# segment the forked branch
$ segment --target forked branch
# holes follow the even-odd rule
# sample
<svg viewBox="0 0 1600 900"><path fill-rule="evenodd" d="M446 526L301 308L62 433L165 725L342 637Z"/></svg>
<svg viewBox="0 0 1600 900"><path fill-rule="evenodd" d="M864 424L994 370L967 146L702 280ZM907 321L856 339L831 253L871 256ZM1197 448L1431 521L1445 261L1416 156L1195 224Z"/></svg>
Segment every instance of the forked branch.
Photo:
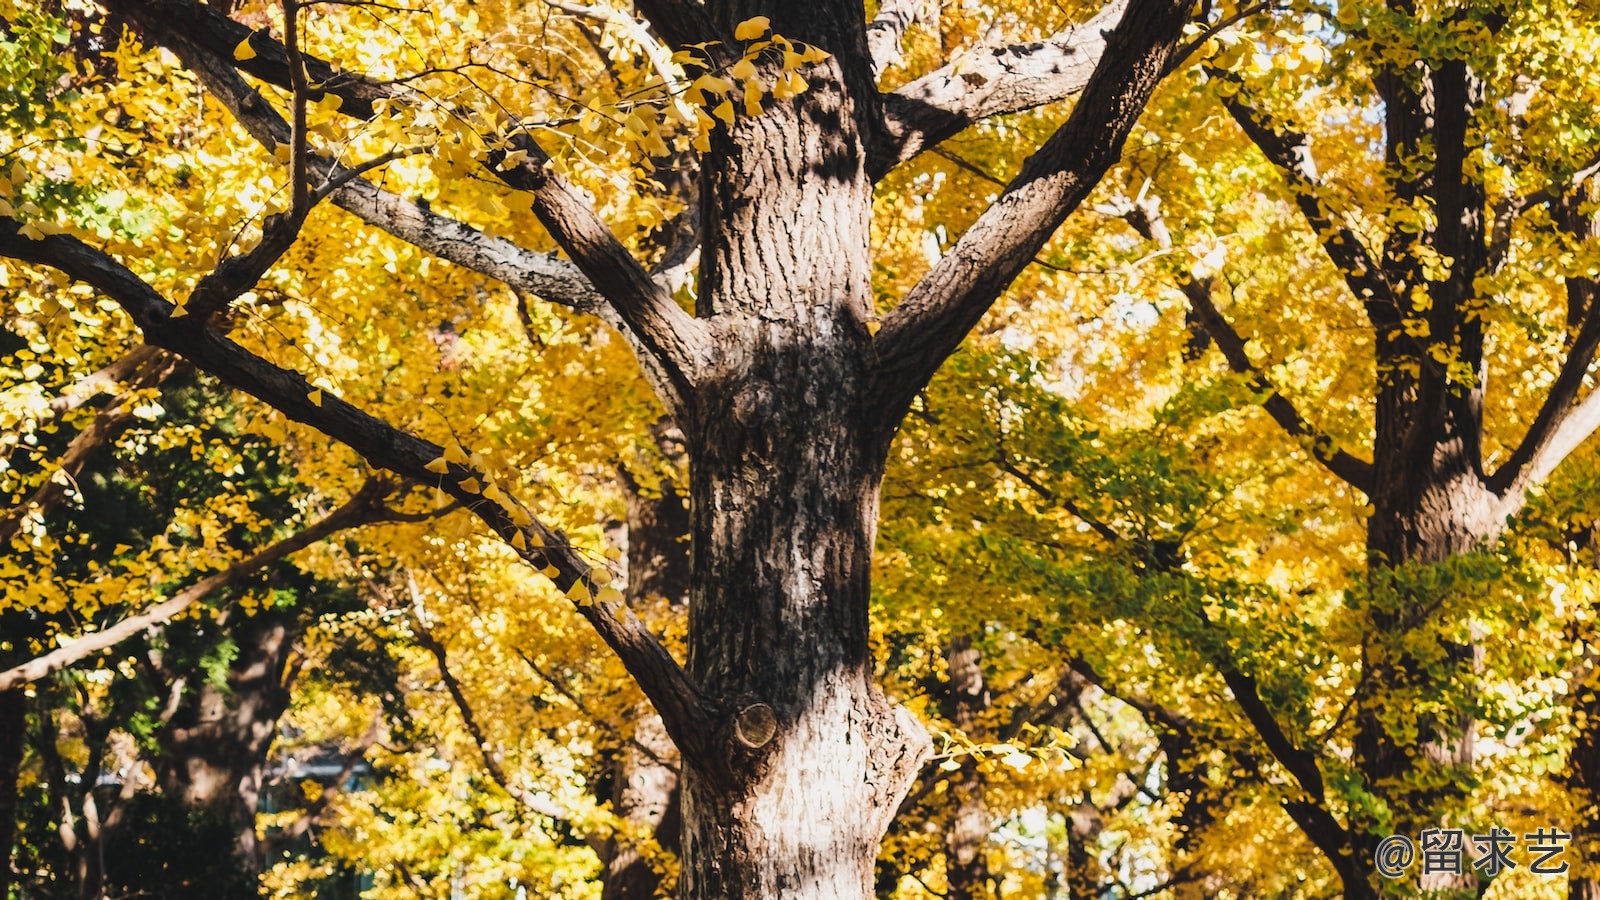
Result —
<svg viewBox="0 0 1600 900"><path fill-rule="evenodd" d="M1124 142L1163 72L1188 16L1189 0L1131 0L1124 17L1107 39L1106 51L1068 120L1024 165L1020 174L888 316L876 340L886 422L897 422L915 395L976 324L1117 159Z"/></svg>
<svg viewBox="0 0 1600 900"><path fill-rule="evenodd" d="M1083 91L1107 51L1108 32L1123 19L1130 0L1112 0L1087 22L1074 25L1041 42L974 48L964 52L949 64L883 96L884 136L870 148L869 170L876 180L896 166L986 118L1030 109L1064 99ZM878 67L880 52L886 57L891 35L896 49L900 35L886 24L869 33L874 49L873 62ZM885 4L899 22L913 3ZM1120 48L1138 54L1138 47Z"/></svg>

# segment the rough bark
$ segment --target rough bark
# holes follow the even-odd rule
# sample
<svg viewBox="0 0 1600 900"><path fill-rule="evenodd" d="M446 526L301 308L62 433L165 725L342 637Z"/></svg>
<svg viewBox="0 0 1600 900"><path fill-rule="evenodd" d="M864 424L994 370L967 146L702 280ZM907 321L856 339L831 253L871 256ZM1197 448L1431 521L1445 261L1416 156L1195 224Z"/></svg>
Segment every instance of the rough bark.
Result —
<svg viewBox="0 0 1600 900"><path fill-rule="evenodd" d="M1169 60L1190 6L1186 0L1130 0L1068 122L1030 161L1006 193L872 337L869 153L889 128L874 81L862 6L840 0L805 5L657 0L637 6L671 44L730 39L737 23L766 14L774 31L831 53L807 71L808 91L715 131L702 178L703 241L698 316L690 319L628 253L531 140L515 139L528 160L500 171L498 152L488 162L503 183L530 194L542 223L628 330L644 362L664 373L657 386L684 431L691 458L689 659L686 673L625 604L583 605L581 612L639 682L683 754L683 898L866 898L881 837L929 748L923 728L875 684L867 618L870 565L887 444L910 399L1112 163ZM439 484L538 567L553 566L562 591L590 581L587 562L554 530L477 499L460 485L481 474L453 464L441 480L427 468L443 451L320 391L288 372L191 320L117 262L69 237L22 240L15 222L0 220L0 254L55 266L115 297L152 343L174 351L286 414L350 445L376 466ZM116 3L172 49L263 143L283 144L284 123L262 117L263 99L239 85L228 29L172 28L176 0ZM315 80L320 90L362 92L375 84L344 75ZM958 115L982 116L1002 110L968 98L955 104ZM289 60L291 48L251 42L259 57Z"/></svg>

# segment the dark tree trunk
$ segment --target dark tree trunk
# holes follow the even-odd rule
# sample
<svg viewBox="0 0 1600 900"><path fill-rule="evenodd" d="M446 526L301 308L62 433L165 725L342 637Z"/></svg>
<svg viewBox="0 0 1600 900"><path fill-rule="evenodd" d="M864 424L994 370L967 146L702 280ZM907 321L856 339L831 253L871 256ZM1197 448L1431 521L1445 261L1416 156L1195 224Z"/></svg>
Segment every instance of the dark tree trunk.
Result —
<svg viewBox="0 0 1600 900"><path fill-rule="evenodd" d="M991 818L986 801L984 776L969 758L950 781L951 820L946 835L946 865L947 897L951 900L983 900L994 896L990 879L986 849L991 827ZM980 717L990 707L991 699L981 665L981 654L967 636L952 639L947 651L949 674L945 702L947 716L960 732L973 736L981 726Z"/></svg>
<svg viewBox="0 0 1600 900"><path fill-rule="evenodd" d="M704 177L703 205L709 227L702 256L701 310L718 327L714 377L693 397L686 424L691 462L693 561L688 670L705 695L732 708L732 735L716 758L687 760L683 777L684 861L680 895L687 900L784 897L841 900L872 897L874 861L887 826L928 751L927 734L908 712L891 704L874 681L868 622L869 580L888 430L877 428L870 390L870 197L858 114L850 95L875 98L862 35L848 26L859 4L794 5L771 22L775 32L840 52L814 74L801 97L719 132ZM740 9L725 9L727 31L743 17ZM862 69L842 72L841 59Z"/></svg>
<svg viewBox="0 0 1600 900"><path fill-rule="evenodd" d="M13 879L12 864L19 815L19 779L24 747L27 709L26 696L21 688L0 692L0 900L9 898Z"/></svg>
<svg viewBox="0 0 1600 900"><path fill-rule="evenodd" d="M256 820L268 754L290 696L281 678L292 635L287 618L264 612L234 629L239 653L231 666L225 684L200 684L160 735L163 759L159 777L164 793L203 821L225 828L232 837L233 851L245 873L259 872L263 864L256 836Z"/></svg>
<svg viewBox="0 0 1600 900"><path fill-rule="evenodd" d="M1569 787L1579 798L1579 819L1572 828L1573 839L1566 855L1571 861L1581 861L1591 866L1600 858L1600 666L1590 666L1586 682L1574 686L1575 712L1581 724L1569 756L1566 777ZM1582 875L1576 875L1569 880L1568 900L1600 900L1600 875L1591 870Z"/></svg>

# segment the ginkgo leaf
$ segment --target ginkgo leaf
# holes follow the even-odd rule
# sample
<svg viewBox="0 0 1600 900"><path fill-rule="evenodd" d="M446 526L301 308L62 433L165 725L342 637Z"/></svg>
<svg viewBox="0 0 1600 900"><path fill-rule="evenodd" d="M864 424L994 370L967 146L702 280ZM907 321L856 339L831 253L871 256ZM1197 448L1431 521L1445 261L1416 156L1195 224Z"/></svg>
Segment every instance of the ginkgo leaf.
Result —
<svg viewBox="0 0 1600 900"><path fill-rule="evenodd" d="M314 406L321 408L323 400L323 391L319 389L310 392L307 396L308 401Z"/></svg>
<svg viewBox="0 0 1600 900"><path fill-rule="evenodd" d="M734 108L731 101L725 100L713 110L713 115L731 127L734 121Z"/></svg>
<svg viewBox="0 0 1600 900"><path fill-rule="evenodd" d="M424 467L427 471L442 475L447 473L449 468L449 464L445 457L441 456L427 463Z"/></svg>
<svg viewBox="0 0 1600 900"><path fill-rule="evenodd" d="M476 494L481 491L481 484L478 479L469 477L460 482L460 487L464 492Z"/></svg>
<svg viewBox="0 0 1600 900"><path fill-rule="evenodd" d="M234 59L240 61L247 61L256 57L257 55L250 43L250 36L248 36L236 46L233 52Z"/></svg>
<svg viewBox="0 0 1600 900"><path fill-rule="evenodd" d="M592 601L592 596L589 588L585 580L579 579L570 586L565 593L567 597L582 606L589 605Z"/></svg>
<svg viewBox="0 0 1600 900"><path fill-rule="evenodd" d="M735 29L735 40L750 41L759 38L770 30L770 19L765 16L757 16L740 22Z"/></svg>

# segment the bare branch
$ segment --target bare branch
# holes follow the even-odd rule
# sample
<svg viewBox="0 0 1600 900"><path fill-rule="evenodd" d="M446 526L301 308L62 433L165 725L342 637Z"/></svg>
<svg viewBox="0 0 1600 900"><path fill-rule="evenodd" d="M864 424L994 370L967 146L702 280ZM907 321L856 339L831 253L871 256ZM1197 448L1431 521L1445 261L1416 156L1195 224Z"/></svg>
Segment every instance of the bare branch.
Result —
<svg viewBox="0 0 1600 900"><path fill-rule="evenodd" d="M507 496L504 503L484 499L481 486L493 483L484 473L463 465L449 464L442 475L435 470L445 449L372 416L337 397L314 388L303 376L268 362L191 316L176 316L174 306L115 259L67 235L51 235L35 241L22 236L19 222L0 216L0 255L57 269L72 278L90 284L120 305L144 334L147 341L183 357L238 390L258 398L287 416L351 447L371 464L423 484L432 484L468 508L529 563L546 571L559 589L575 597L598 594L590 563L561 533L540 521ZM701 748L712 730L713 712L680 665L622 600L578 604L578 610L619 658L661 714L674 740L683 748Z"/></svg>
<svg viewBox="0 0 1600 900"><path fill-rule="evenodd" d="M1108 32L1128 10L1129 0L1111 0L1094 17L1039 42L970 49L945 66L883 96L884 135L870 150L869 169L874 179L977 122L993 116L1026 110L1064 99L1084 90L1106 51ZM874 66L879 66L880 43L889 42L875 20L872 33ZM884 4L895 11L914 3ZM893 48L898 49L899 32L892 32Z"/></svg>
<svg viewBox="0 0 1600 900"><path fill-rule="evenodd" d="M310 526L246 558L233 563L141 613L126 618L103 630L86 634L55 650L0 673L0 692L40 679L132 637L155 625L168 621L216 591L239 582L258 571L337 532L381 519L384 511L381 500L394 489L389 482L373 479L342 506Z"/></svg>
<svg viewBox="0 0 1600 900"><path fill-rule="evenodd" d="M670 383L671 390L661 399L677 408L701 365L706 343L704 327L676 304L669 289L655 281L626 249L594 210L591 201L556 173L548 154L524 131L509 136L510 153L520 153L521 160L512 164L506 150L491 153L485 162L488 172L513 188L533 193L533 211L556 241L609 304ZM111 6L131 17L200 76L259 141L274 147L289 140L280 117L237 76L229 36L252 33L213 10L185 0L111 0ZM405 89L334 70L328 63L300 54L308 71L329 73L319 90L341 97L341 111L370 118L376 100L409 96ZM279 86L292 85L292 66L287 64L289 49L262 34L249 37L256 56L239 67ZM168 17L179 11L204 22L204 27L179 29ZM284 58L284 64L256 64L264 57ZM326 178L340 178L330 166Z"/></svg>
<svg viewBox="0 0 1600 900"><path fill-rule="evenodd" d="M337 204L371 224L434 254L505 283L515 291L533 294L551 302L595 315L619 331L629 343L657 393L672 412L681 410L682 378L629 324L618 308L606 303L589 278L576 266L550 255L537 253L432 211L424 202L405 199L384 190L324 157L313 157L323 182L316 196L331 195ZM188 66L258 142L271 150L290 141L292 128L239 75L229 57L190 41L191 32L165 29L162 22L144 22L145 26ZM404 90L346 73L331 76L321 85L341 98L341 111L370 115L375 100L404 96ZM248 30L210 9L196 7L195 15L212 26L200 32L219 35L211 41L227 40L230 28L249 34ZM671 301L672 280L684 273L674 270L652 287L656 299L678 309ZM252 45L263 48L246 65L285 51L268 37L251 36ZM287 78L285 66L255 66L270 78ZM330 69L327 63L301 54L312 73ZM158 9L183 4L188 0L148 0ZM640 269L623 250L624 266ZM141 5L130 10L130 15L148 15Z"/></svg>
<svg viewBox="0 0 1600 900"><path fill-rule="evenodd" d="M1189 0L1131 0L1123 19L1107 39L1105 55L1065 124L1029 159L1001 197L991 205L889 315L876 339L886 422L897 422L905 407L960 342L1118 158L1128 134L1163 72L1188 15Z"/></svg>

